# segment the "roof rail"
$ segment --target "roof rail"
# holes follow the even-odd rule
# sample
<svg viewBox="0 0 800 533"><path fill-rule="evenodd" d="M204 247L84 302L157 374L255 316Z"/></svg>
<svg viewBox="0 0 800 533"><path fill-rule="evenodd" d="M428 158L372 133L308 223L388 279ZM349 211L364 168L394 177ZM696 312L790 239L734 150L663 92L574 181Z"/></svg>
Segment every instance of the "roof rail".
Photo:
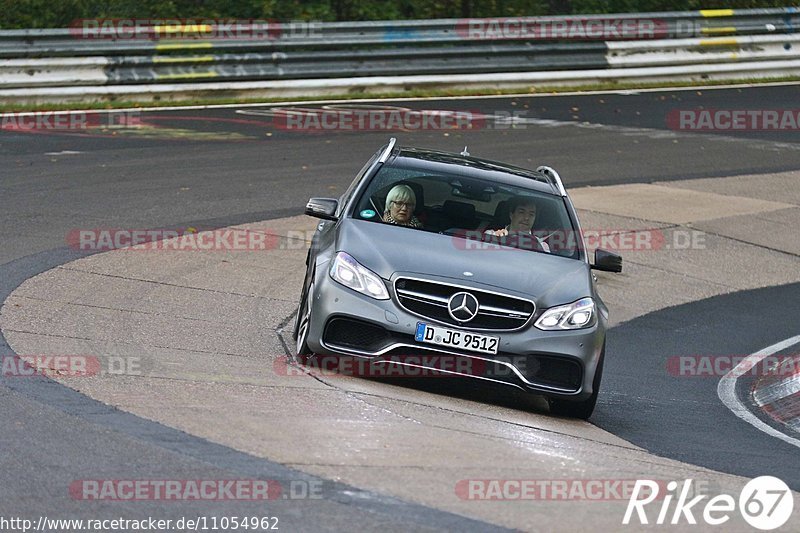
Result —
<svg viewBox="0 0 800 533"><path fill-rule="evenodd" d="M391 137L388 144L380 156L377 162L384 163L388 160L391 153L395 146L396 142L396 138Z"/></svg>
<svg viewBox="0 0 800 533"><path fill-rule="evenodd" d="M561 180L560 176L556 170L551 167L542 165L538 167L535 171L540 172L546 176L550 179L552 184L556 189L562 197L568 196Z"/></svg>

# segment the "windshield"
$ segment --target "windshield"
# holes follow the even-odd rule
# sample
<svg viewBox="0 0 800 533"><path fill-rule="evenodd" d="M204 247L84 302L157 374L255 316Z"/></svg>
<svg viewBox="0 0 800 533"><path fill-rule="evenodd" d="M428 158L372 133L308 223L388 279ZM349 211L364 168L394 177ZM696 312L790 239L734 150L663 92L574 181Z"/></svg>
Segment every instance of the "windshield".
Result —
<svg viewBox="0 0 800 533"><path fill-rule="evenodd" d="M406 229L440 233L478 242L486 246L507 246L579 259L579 239L575 238L576 234L562 198L535 190L491 181L400 166L383 166L373 178L359 200L354 213L354 218L385 224L391 224Z"/></svg>

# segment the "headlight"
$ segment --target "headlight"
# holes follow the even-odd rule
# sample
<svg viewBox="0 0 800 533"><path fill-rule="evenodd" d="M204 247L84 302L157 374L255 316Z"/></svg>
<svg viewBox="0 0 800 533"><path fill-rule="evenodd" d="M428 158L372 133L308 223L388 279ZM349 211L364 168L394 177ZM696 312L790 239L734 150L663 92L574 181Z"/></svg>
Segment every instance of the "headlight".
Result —
<svg viewBox="0 0 800 533"><path fill-rule="evenodd" d="M378 275L362 266L351 256L344 252L338 252L333 261L330 271L330 276L336 281L356 291L376 299L382 300L389 299L389 294L383 281Z"/></svg>
<svg viewBox="0 0 800 533"><path fill-rule="evenodd" d="M551 308L545 311L535 323L536 327L543 330L565 330L585 328L594 325L596 321L595 312L595 305L592 298L584 298L571 304Z"/></svg>

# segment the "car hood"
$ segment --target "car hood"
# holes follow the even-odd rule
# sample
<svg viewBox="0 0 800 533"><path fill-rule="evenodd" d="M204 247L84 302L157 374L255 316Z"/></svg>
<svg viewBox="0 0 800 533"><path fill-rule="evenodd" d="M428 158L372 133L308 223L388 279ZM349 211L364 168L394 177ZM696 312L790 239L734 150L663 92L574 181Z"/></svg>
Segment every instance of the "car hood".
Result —
<svg viewBox="0 0 800 533"><path fill-rule="evenodd" d="M428 278L446 278L441 281L497 289L534 299L539 307L549 307L571 302L592 295L589 265L583 261L537 252L501 247L489 249L467 249L468 241L460 238L390 225L345 218L340 224L335 250L348 252L360 263L386 280L392 280L397 274L418 275ZM463 274L468 271L474 275L468 277Z"/></svg>

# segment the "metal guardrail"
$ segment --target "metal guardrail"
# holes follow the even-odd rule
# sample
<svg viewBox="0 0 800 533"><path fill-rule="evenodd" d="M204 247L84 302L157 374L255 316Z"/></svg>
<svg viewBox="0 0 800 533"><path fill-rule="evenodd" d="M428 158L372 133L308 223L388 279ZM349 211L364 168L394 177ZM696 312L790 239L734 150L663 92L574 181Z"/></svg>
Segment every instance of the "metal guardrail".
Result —
<svg viewBox="0 0 800 533"><path fill-rule="evenodd" d="M257 82L262 90L282 80L298 89L306 79L316 92L324 90L324 79L340 93L352 78L354 87L401 85L400 79L409 79L406 87L421 83L433 86L430 77L441 79L440 85L463 83L463 75L473 75L474 83L491 84L492 73L519 74L519 83L535 83L540 74L552 73L555 80L579 79L579 73L607 70L602 79L630 79L634 69L670 69L641 74L645 77L702 77L694 67L705 64L718 67L734 63L744 68L709 68L709 72L728 73L741 77L781 74L780 65L793 65L792 60L800 59L800 32L800 10L793 8L762 9L498 19L446 19L413 21L316 23L297 31L291 25L238 25L238 34L263 35L259 38L224 38L225 32L206 24L178 24L131 28L121 39L102 38L90 27L41 30L0 30L0 100L24 99L26 91L40 99L58 99L60 92L76 96L66 88L93 87L86 94L145 94L144 86L161 86L156 93L191 91L205 84L207 90L247 89ZM784 72L794 74L794 66ZM183 39L171 39L180 33Z"/></svg>
<svg viewBox="0 0 800 533"><path fill-rule="evenodd" d="M711 34L734 33L745 34L779 32L793 32L800 20L800 9L792 7L785 8L749 9L738 10L720 9L694 11L533 17L512 17L489 19L447 19L316 23L312 25L314 29L314 38L306 38L307 28L295 34L290 23L284 25L272 23L267 31L271 36L271 44L283 46L311 46L340 41L354 41L366 43L392 42L397 43L410 43L456 41L463 40L462 30L472 22L499 22L503 23L547 21L554 23L574 21L618 21L647 20L658 21L664 25L666 33L671 37L697 37ZM16 43L35 48L49 43L74 42L82 27L78 22L75 27L64 29L0 30L0 42ZM178 23L152 27L132 27L128 33L133 34L135 38L157 40L167 38L171 34L181 30ZM192 24L192 30L202 39L202 24ZM767 23L776 26L774 30L766 29Z"/></svg>

